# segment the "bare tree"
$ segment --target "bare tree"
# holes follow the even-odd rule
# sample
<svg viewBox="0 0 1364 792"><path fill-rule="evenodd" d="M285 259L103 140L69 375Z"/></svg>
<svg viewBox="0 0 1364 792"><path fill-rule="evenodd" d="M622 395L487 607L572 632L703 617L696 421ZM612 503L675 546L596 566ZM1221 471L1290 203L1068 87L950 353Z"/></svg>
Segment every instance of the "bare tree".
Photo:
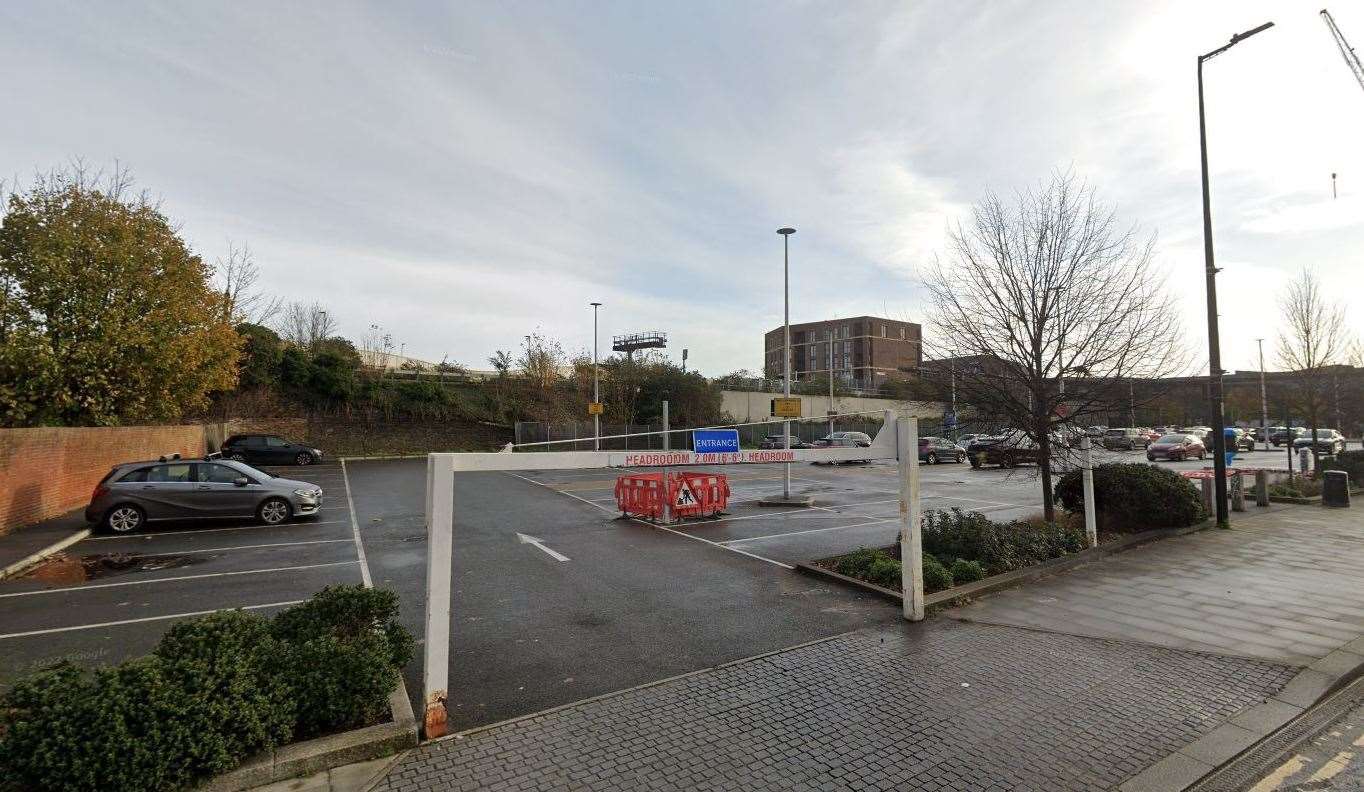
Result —
<svg viewBox="0 0 1364 792"><path fill-rule="evenodd" d="M321 341L336 334L337 326L332 316L320 303L315 301L309 304L298 302L289 303L284 309L279 322L278 332L285 340L305 349L312 349Z"/></svg>
<svg viewBox="0 0 1364 792"><path fill-rule="evenodd" d="M1086 416L1130 408L1130 380L1179 373L1188 363L1180 342L1179 314L1152 259L1154 235L1139 238L1137 228L1119 229L1112 209L1096 202L1093 190L1068 173L1056 173L1049 182L1018 194L1010 206L991 193L974 208L969 224L950 229L947 259L936 258L923 279L930 298L929 322L935 337L926 345L938 359L969 357L985 364L957 368L954 375L959 399L1017 428L1021 441L1037 445L1046 520L1054 519L1051 461L1066 445L1054 446L1057 432L1065 433Z"/></svg>
<svg viewBox="0 0 1364 792"><path fill-rule="evenodd" d="M263 325L271 321L282 309L283 301L278 297L265 294L257 288L260 272L248 245L237 246L229 241L227 256L218 258L215 263L217 285L223 294L223 307L225 319L234 324L246 322Z"/></svg>
<svg viewBox="0 0 1364 792"><path fill-rule="evenodd" d="M566 356L560 343L546 338L538 331L525 337L522 354L517 363L521 373L538 387L547 426L550 420L551 410L550 391L560 378L560 371L565 364Z"/></svg>
<svg viewBox="0 0 1364 792"><path fill-rule="evenodd" d="M1280 300L1284 329L1280 333L1277 345L1277 357L1281 366L1292 373L1296 386L1293 402L1307 420L1312 434L1312 452L1315 458L1321 417L1329 408L1333 397L1339 391L1334 368L1345 364L1355 350L1353 340L1347 329L1344 308L1326 298L1313 271L1305 267Z"/></svg>

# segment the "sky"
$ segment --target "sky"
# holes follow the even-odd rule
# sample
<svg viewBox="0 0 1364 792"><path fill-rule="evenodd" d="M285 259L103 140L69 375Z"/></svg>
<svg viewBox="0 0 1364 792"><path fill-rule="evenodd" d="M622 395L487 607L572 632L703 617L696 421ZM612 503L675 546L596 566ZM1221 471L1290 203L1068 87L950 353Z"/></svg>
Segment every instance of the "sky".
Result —
<svg viewBox="0 0 1364 792"><path fill-rule="evenodd" d="M289 300L320 301L354 341L379 324L412 356L486 369L495 349L515 350L532 331L559 340L570 354L592 349L592 301L602 302L600 337L656 329L669 333L669 355L708 375L762 367L762 333L782 322L782 226L791 226L791 321L869 314L925 321L920 273L945 247L947 228L991 190L1006 196L1066 169L1086 180L1123 223L1157 235L1156 262L1179 297L1190 351L1206 372L1207 336L1203 277L1195 57L1268 20L1277 25L1204 66L1224 369L1256 369L1256 337L1264 337L1269 369L1279 324L1276 296L1303 267L1312 267L1364 337L1364 318L1354 294L1364 276L1364 98L1319 15L1322 2L1003 2L651 2L345 3L341 2L99 3L9 0L0 14L0 174L21 182L78 158L94 166L124 165L156 197L195 251L212 261L234 244L250 245L268 291ZM1357 47L1364 47L1364 6L1340 3L1330 11Z"/></svg>

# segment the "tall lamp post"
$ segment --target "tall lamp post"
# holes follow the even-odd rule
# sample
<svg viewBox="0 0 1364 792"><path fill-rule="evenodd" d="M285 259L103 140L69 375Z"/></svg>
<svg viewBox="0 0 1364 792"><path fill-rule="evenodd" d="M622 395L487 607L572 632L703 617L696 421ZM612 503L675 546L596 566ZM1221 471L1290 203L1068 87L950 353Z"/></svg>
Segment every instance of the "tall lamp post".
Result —
<svg viewBox="0 0 1364 792"><path fill-rule="evenodd" d="M1267 397L1263 351L1263 338L1256 338L1259 351L1259 373L1261 397L1262 416L1261 438L1264 444L1264 451L1268 452L1270 447L1269 438L1267 402Z"/></svg>
<svg viewBox="0 0 1364 792"><path fill-rule="evenodd" d="M1233 35L1229 43L1197 58L1197 72L1205 266L1209 346L1209 392L1211 404L1214 451L1214 479L1216 520L1219 528L1229 528L1227 497L1223 395L1216 293L1216 272L1213 248L1203 83L1203 68L1204 62L1224 52L1241 41L1274 26L1272 21L1250 30Z"/></svg>
<svg viewBox="0 0 1364 792"><path fill-rule="evenodd" d="M789 301L789 235L796 233L794 228L785 227L777 230L777 233L783 236L784 263L784 384L783 393L785 397L790 398L791 361L790 350ZM783 500L789 500L791 496L791 477L790 462L784 463L783 487ZM783 423L783 448L790 450L790 421L786 419Z"/></svg>
<svg viewBox="0 0 1364 792"><path fill-rule="evenodd" d="M599 383L598 348L598 312L602 303L598 302L589 303L593 308L593 332L594 336L593 351L593 404L600 404ZM600 413L593 413L594 430L594 450L600 451Z"/></svg>

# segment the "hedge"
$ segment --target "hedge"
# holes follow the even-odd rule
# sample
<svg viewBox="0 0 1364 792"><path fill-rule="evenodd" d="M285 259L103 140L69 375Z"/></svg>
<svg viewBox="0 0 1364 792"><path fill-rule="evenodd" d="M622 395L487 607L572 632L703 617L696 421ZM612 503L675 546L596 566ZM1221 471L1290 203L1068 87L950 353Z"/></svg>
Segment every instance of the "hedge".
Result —
<svg viewBox="0 0 1364 792"><path fill-rule="evenodd" d="M961 559L977 562L989 576L1032 565L1084 549L1086 542L1083 530L1072 526L1038 520L1028 521L994 522L978 512L967 512L954 508L949 510L932 510L925 513L923 524L923 547L925 552L952 564Z"/></svg>
<svg viewBox="0 0 1364 792"><path fill-rule="evenodd" d="M1106 527L1121 531L1133 531L1191 526L1208 519L1201 496L1191 481L1171 470L1140 463L1105 463L1094 467L1095 510ZM1077 469L1065 473L1055 486L1056 499L1070 513L1081 513L1084 509L1082 472Z"/></svg>
<svg viewBox="0 0 1364 792"><path fill-rule="evenodd" d="M179 790L235 767L251 755L289 741L372 721L382 714L401 667L413 654L412 638L397 622L397 596L387 591L347 586L326 588L311 600L271 618L239 611L223 611L170 627L150 656L87 672L66 662L20 679L0 700L0 777L34 790Z"/></svg>
<svg viewBox="0 0 1364 792"><path fill-rule="evenodd" d="M1364 484L1364 450L1342 452L1329 459L1322 459L1322 470L1342 470L1348 474L1350 488L1357 488Z"/></svg>

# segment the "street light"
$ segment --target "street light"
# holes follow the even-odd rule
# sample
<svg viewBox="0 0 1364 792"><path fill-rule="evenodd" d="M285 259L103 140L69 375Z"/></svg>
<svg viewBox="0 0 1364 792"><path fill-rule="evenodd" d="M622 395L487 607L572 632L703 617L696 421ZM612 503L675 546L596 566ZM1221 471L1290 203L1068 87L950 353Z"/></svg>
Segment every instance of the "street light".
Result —
<svg viewBox="0 0 1364 792"><path fill-rule="evenodd" d="M600 404L599 386L598 347L598 311L602 303L598 302L589 303L594 308L593 329L594 336L593 353L594 394L593 399L594 404ZM594 450L600 451L600 413L594 412L593 416L594 428Z"/></svg>
<svg viewBox="0 0 1364 792"><path fill-rule="evenodd" d="M1268 22L1251 30L1233 35L1229 43L1197 58L1197 72L1204 240L1209 346L1209 390L1212 413L1214 452L1214 480L1216 520L1219 528L1229 528L1227 498L1223 395L1216 293L1216 268L1214 262L1204 103L1203 74L1203 63L1242 41L1273 26L1274 22Z"/></svg>
<svg viewBox="0 0 1364 792"><path fill-rule="evenodd" d="M789 312L789 235L796 233L794 228L785 227L777 230L777 233L783 236L784 261L784 397L790 398L790 386L791 370ZM791 479L790 462L784 463L783 489L783 499L790 500ZM786 419L783 423L783 448L790 450L790 421Z"/></svg>

